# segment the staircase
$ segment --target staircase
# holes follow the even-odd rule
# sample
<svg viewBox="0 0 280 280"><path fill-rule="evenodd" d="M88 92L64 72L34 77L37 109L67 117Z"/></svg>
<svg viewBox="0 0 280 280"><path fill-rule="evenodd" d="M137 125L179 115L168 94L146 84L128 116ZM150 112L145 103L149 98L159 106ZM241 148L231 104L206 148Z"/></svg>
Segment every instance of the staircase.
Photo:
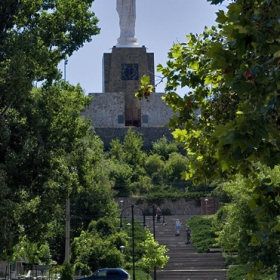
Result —
<svg viewBox="0 0 280 280"><path fill-rule="evenodd" d="M171 258L163 269L157 267L156 280L172 280L181 279L192 280L226 280L226 267L225 262L220 252L210 253L197 253L194 247L191 243L187 244L187 238L185 225L186 221L190 216L181 215L177 217L171 216L164 217L165 222L165 226L160 223L156 223L155 229L156 235L155 239L162 245L166 245L169 250L166 254ZM175 222L178 217L182 223L180 235L176 237ZM153 226L152 217L146 217L146 222L152 233L153 231ZM152 271L151 275L154 280L154 275Z"/></svg>

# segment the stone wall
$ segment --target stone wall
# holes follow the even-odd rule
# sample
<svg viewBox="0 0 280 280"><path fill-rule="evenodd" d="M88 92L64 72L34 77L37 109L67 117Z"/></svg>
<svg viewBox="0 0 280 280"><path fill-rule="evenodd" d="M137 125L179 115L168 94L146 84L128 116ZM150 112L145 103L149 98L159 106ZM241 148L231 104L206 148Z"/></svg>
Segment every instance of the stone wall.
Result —
<svg viewBox="0 0 280 280"><path fill-rule="evenodd" d="M109 93L105 94L101 93L92 93L88 95L92 97L92 100L90 104L86 109L83 114L86 119L91 119L91 126L96 127L124 127L124 122L121 122L119 118L121 115L124 119L125 104L124 93Z"/></svg>
<svg viewBox="0 0 280 280"><path fill-rule="evenodd" d="M172 201L168 199L164 199L164 202L159 205L155 205L155 206L159 206L163 211L170 211L171 215L191 215L189 216L197 215L201 215L201 209L200 200L186 200L182 198L176 201ZM140 207L143 211L152 213L152 205L148 205L146 202L138 204L137 203L137 199L135 198L116 198L117 203L118 202L120 209L128 208L123 211L123 216L130 216L131 214L131 208L128 206L135 205L135 210L134 212L136 216L141 215L141 210L137 209L137 207ZM123 203L120 202L123 201Z"/></svg>
<svg viewBox="0 0 280 280"><path fill-rule="evenodd" d="M164 136L169 140L167 141L174 141L174 139L169 129L165 127L132 127L131 129L136 132L141 134L142 135L143 143L143 149L146 150L150 150L152 147L153 142L155 142ZM128 127L120 128L105 128L95 127L94 129L96 133L102 140L104 144L105 149L108 149L110 146L110 142L114 139L120 139L121 143L123 141L127 132L129 128Z"/></svg>
<svg viewBox="0 0 280 280"><path fill-rule="evenodd" d="M89 96L93 98L89 106L84 110L84 116L91 119L91 125L94 127L125 127L125 115L126 107L137 108L136 104L138 100L132 95L135 104L131 106L132 101L128 103L128 95L122 92L116 93L90 93ZM150 97L148 102L146 99L140 101L139 107L141 114L141 127L162 127L166 125L174 114L171 109L162 99L163 93L153 93Z"/></svg>
<svg viewBox="0 0 280 280"><path fill-rule="evenodd" d="M144 98L141 102L141 110L142 120L141 125L142 127L161 126L167 125L170 119L174 114L171 108L162 100L162 95L163 97L164 93L152 93L149 98L149 102L145 99Z"/></svg>

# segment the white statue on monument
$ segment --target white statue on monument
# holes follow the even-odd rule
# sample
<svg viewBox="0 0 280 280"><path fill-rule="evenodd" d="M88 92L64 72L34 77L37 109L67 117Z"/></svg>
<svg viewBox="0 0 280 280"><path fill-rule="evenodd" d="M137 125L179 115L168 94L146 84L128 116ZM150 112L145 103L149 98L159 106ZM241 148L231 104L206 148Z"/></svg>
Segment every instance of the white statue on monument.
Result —
<svg viewBox="0 0 280 280"><path fill-rule="evenodd" d="M117 6L116 8L119 15L120 37L118 38L118 42L117 47L138 47L139 45L137 42L137 38L135 38L135 32L136 10L136 0L117 0Z"/></svg>

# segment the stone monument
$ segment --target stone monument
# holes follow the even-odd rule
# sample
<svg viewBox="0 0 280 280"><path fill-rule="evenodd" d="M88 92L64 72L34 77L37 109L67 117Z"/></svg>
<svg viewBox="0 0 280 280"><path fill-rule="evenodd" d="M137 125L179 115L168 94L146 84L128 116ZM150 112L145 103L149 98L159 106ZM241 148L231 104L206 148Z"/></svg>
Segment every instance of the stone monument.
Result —
<svg viewBox="0 0 280 280"><path fill-rule="evenodd" d="M136 0L117 0L117 2L116 9L119 15L120 36L117 41L119 43L115 46L117 47L139 47L139 44L137 42L137 38L135 38L135 33L136 11Z"/></svg>
<svg viewBox="0 0 280 280"><path fill-rule="evenodd" d="M97 134L102 140L106 149L110 148L110 142L114 139L120 139L122 142L129 128L142 134L143 142L143 148L148 150L152 148L152 143L165 136L170 140L174 139L166 126L173 113L172 109L166 105L162 99L163 93L155 93L151 95L148 102L146 99L141 101L135 97L135 92L138 91L142 76L147 75L150 77L150 84L155 86L154 61L154 53L148 53L145 45L139 46L135 37L136 5L136 0L116 0L116 7L119 17L120 34L117 45L113 46L112 52L103 54L103 93L90 93L92 100L89 106L85 109L84 114L85 118L91 120L91 124Z"/></svg>

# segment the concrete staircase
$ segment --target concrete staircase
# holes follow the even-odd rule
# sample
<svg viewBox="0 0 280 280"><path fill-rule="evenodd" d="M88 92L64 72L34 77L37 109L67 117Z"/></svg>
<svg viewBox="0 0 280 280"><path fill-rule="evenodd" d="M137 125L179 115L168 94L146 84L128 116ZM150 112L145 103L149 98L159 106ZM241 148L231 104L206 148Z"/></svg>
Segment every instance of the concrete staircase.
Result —
<svg viewBox="0 0 280 280"><path fill-rule="evenodd" d="M161 223L156 223L155 229L156 235L156 240L159 244L166 245L169 250L167 254L171 257L163 269L157 267L156 280L174 280L178 279L195 280L226 280L226 267L225 262L220 252L210 253L197 253L194 247L191 243L187 244L187 237L185 223L190 216L185 215L171 216L164 217L165 223L166 223L164 227ZM182 225L181 228L180 235L176 237L175 224L176 218L180 219ZM153 229L152 217L146 217L146 222L152 233ZM151 275L154 280L154 274L152 271Z"/></svg>

